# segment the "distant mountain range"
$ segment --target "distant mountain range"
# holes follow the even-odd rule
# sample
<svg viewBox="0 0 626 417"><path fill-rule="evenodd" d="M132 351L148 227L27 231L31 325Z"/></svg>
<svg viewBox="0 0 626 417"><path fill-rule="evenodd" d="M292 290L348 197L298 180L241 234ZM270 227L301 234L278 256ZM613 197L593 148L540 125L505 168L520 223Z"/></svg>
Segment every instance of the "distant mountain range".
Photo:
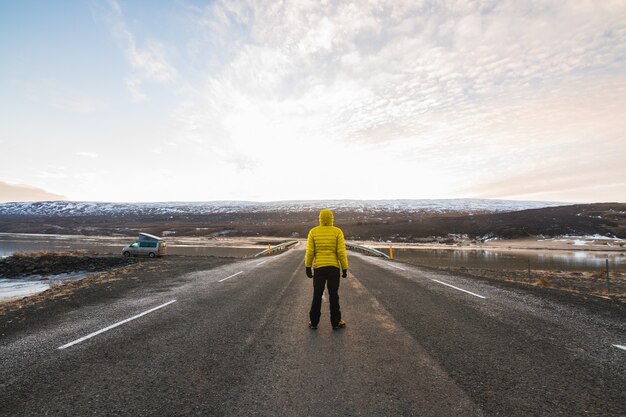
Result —
<svg viewBox="0 0 626 417"><path fill-rule="evenodd" d="M139 232L171 236L262 236L303 237L318 220L318 211L324 207L334 210L336 224L340 226L350 240L391 240L397 242L416 242L438 236L465 235L478 238L493 237L514 238L531 236L590 235L596 234L626 238L626 203L571 204L548 202L465 199L450 200L354 200L247 202L220 201L216 202L112 203L84 202L67 202L7 203L0 204L0 232L11 233L77 234L99 236L132 236Z"/></svg>
<svg viewBox="0 0 626 417"><path fill-rule="evenodd" d="M448 199L432 200L425 199L421 200L329 200L260 202L238 201L190 202L124 203L61 201L5 203L0 203L0 215L19 216L112 216L141 215L145 216L164 215L198 215L234 213L291 212L309 212L327 208L337 211L364 212L373 213L377 212L394 213L484 213L509 212L565 205L569 203L476 199Z"/></svg>

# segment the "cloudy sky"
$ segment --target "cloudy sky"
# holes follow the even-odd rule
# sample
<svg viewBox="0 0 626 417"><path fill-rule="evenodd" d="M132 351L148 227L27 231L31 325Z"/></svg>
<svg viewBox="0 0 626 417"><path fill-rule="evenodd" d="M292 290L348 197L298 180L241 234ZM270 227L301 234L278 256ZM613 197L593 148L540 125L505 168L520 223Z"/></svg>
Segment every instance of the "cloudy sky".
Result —
<svg viewBox="0 0 626 417"><path fill-rule="evenodd" d="M432 198L493 198L568 201L626 201L626 3L622 0L437 1L365 0L355 2L310 0L278 1L142 1L104 0L32 1L0 1L0 201L58 199L113 201L162 201Z"/></svg>

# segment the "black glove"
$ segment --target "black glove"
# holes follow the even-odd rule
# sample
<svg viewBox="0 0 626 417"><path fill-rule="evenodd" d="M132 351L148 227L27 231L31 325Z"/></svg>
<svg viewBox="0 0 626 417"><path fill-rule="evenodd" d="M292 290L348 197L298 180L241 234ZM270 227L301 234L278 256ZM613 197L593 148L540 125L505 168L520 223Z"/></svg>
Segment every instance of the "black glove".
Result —
<svg viewBox="0 0 626 417"><path fill-rule="evenodd" d="M312 269L311 267L306 267L306 274L308 278L313 278L313 274Z"/></svg>
<svg viewBox="0 0 626 417"><path fill-rule="evenodd" d="M346 278L347 276L348 269L344 269L342 275L343 278Z"/></svg>

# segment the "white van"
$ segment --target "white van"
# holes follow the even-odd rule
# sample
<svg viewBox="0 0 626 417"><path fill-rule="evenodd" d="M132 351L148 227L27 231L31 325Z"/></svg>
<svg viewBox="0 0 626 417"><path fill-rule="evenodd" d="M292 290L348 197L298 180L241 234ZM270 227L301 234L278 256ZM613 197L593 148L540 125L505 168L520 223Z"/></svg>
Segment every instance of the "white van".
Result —
<svg viewBox="0 0 626 417"><path fill-rule="evenodd" d="M145 233L140 233L138 240L122 249L122 253L125 257L136 256L148 256L153 258L162 256L166 254L166 244L164 240L156 236Z"/></svg>

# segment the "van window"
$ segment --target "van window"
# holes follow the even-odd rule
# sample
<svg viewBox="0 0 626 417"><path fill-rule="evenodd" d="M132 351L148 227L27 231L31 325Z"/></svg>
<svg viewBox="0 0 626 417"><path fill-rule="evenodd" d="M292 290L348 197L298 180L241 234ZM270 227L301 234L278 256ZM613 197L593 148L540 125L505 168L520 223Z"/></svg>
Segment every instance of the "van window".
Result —
<svg viewBox="0 0 626 417"><path fill-rule="evenodd" d="M156 242L140 242L140 247L145 248L156 248L157 245Z"/></svg>

